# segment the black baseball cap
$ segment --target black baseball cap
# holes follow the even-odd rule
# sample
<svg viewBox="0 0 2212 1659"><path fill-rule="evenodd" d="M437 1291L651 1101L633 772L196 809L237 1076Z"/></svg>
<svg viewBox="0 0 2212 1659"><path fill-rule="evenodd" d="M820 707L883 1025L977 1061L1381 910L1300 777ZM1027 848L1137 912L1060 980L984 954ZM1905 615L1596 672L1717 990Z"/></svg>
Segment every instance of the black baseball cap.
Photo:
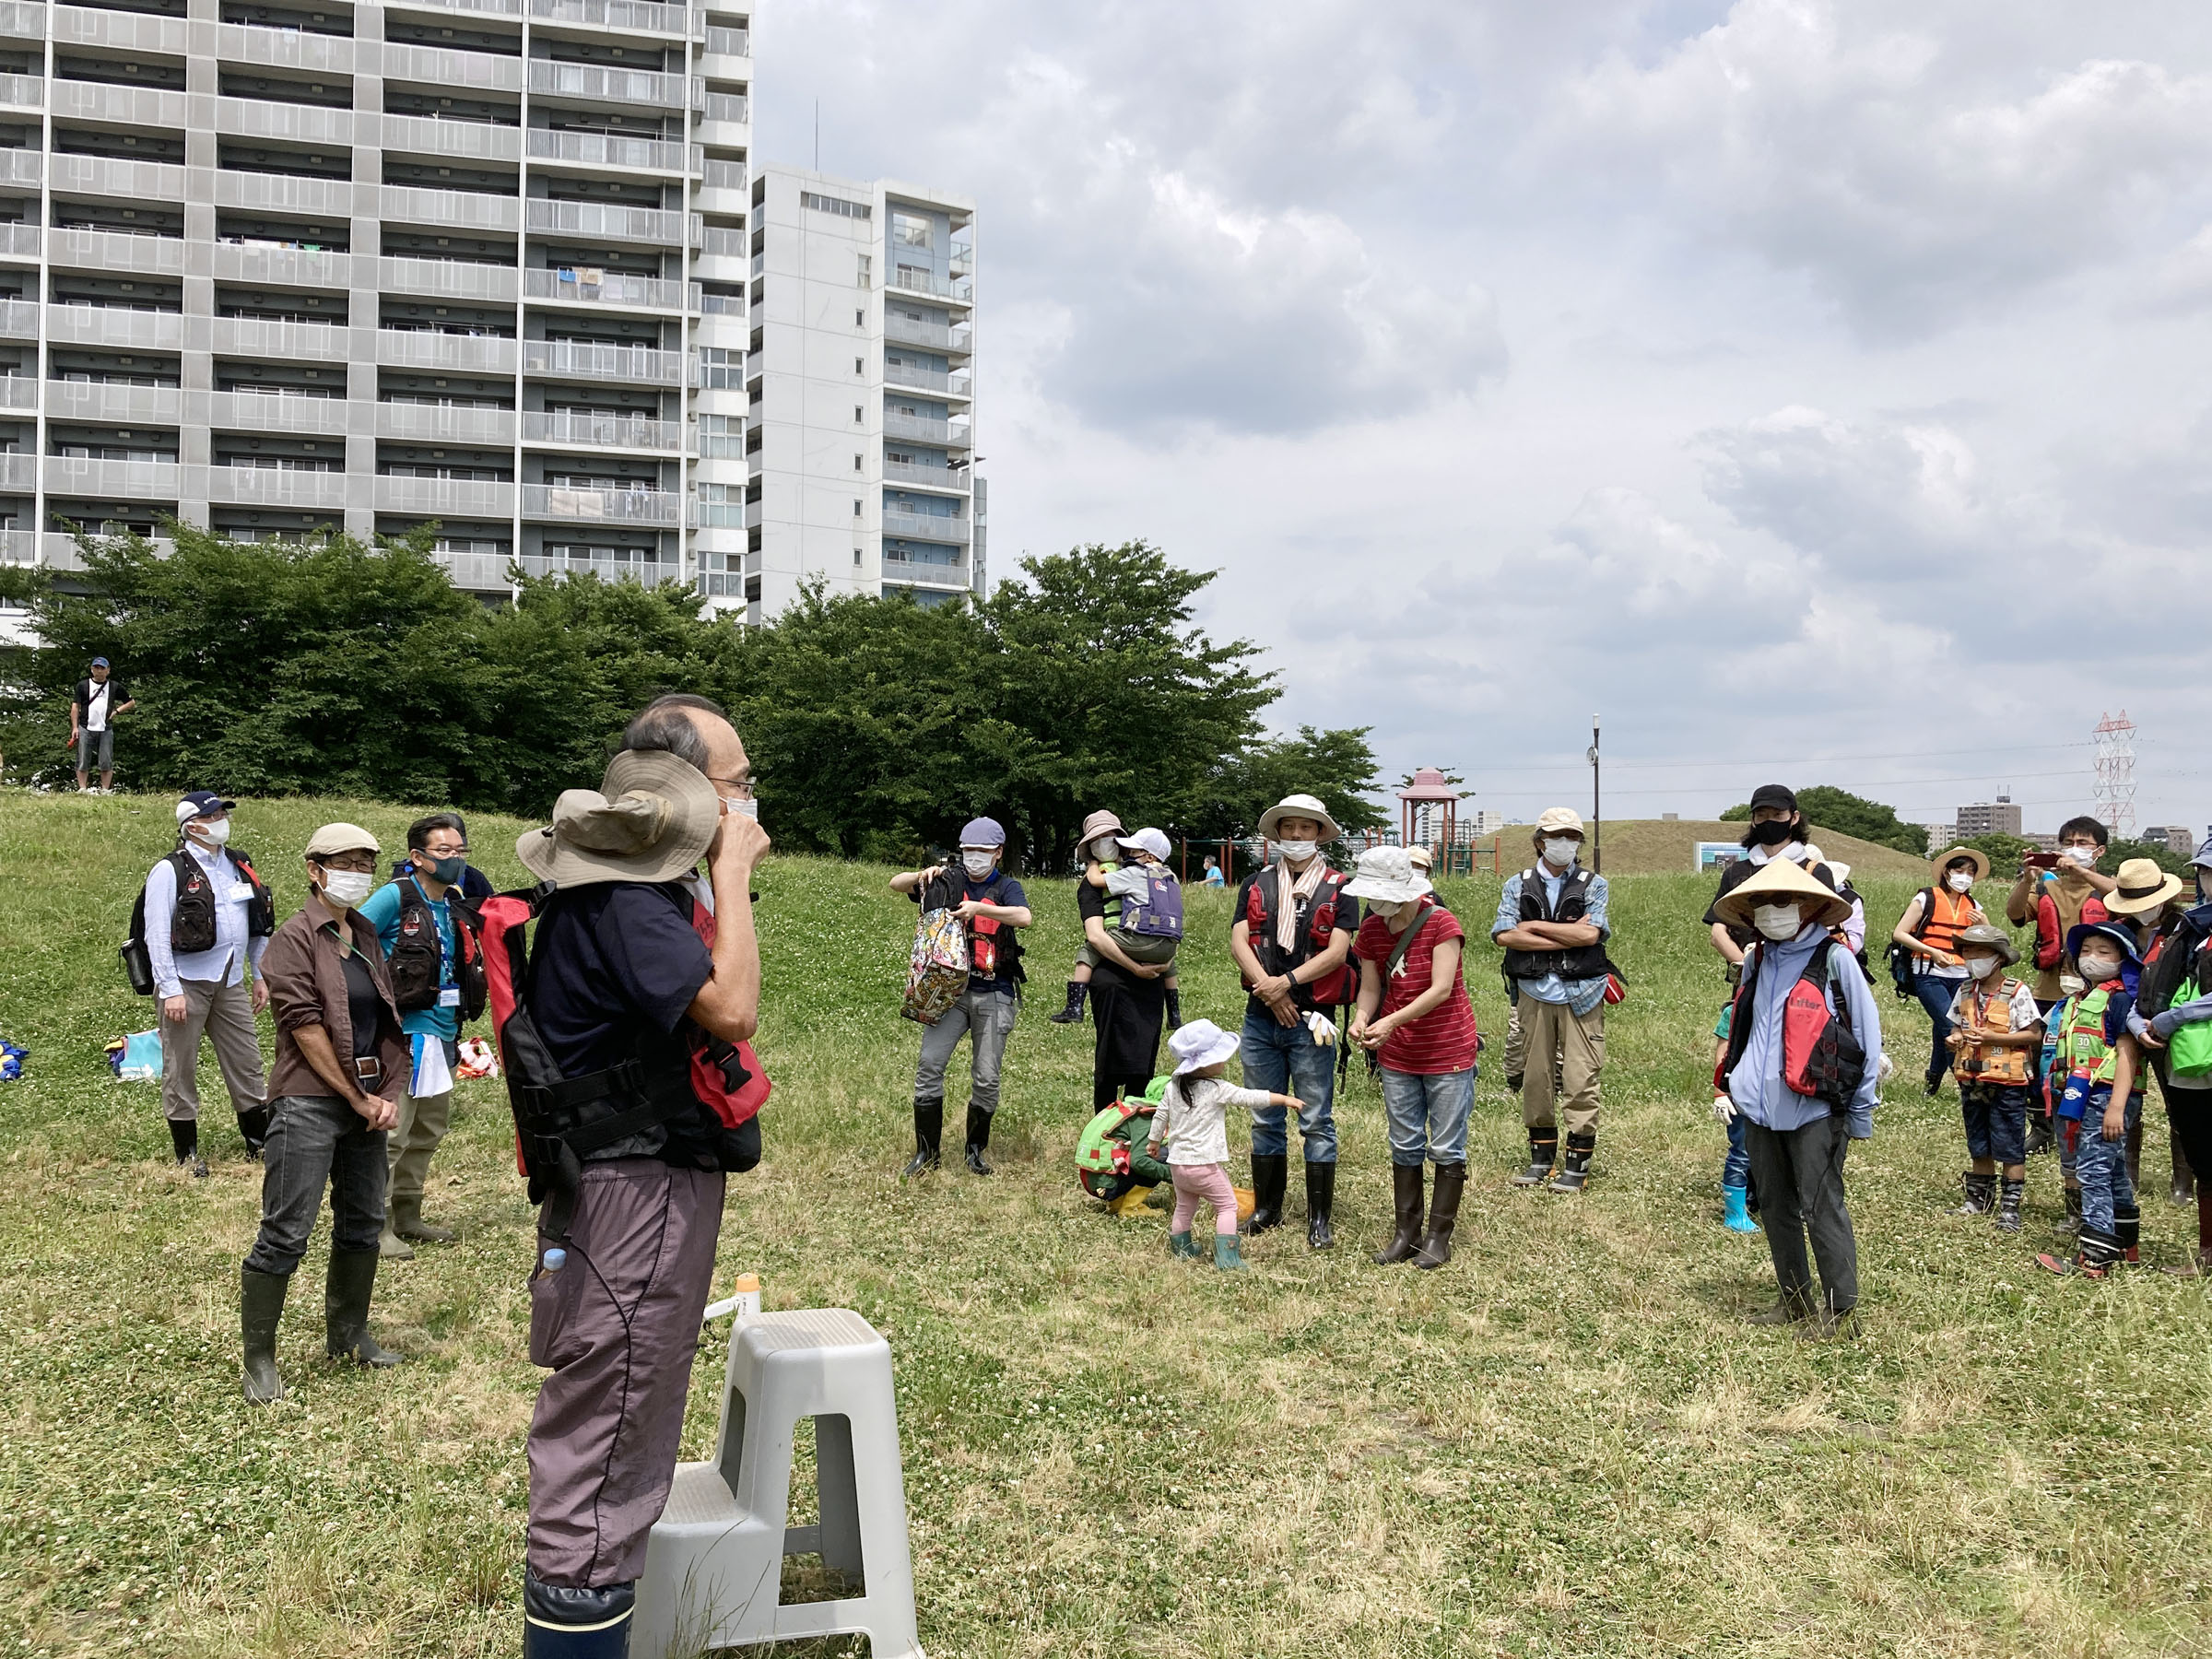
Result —
<svg viewBox="0 0 2212 1659"><path fill-rule="evenodd" d="M1759 786L1752 795L1749 805L1752 811L1770 808L1779 809L1794 813L1797 809L1797 802L1794 793L1787 787L1775 782Z"/></svg>
<svg viewBox="0 0 2212 1659"><path fill-rule="evenodd" d="M219 811L229 811L236 806L236 801L223 798L214 792L206 790L185 792L178 803L179 822Z"/></svg>

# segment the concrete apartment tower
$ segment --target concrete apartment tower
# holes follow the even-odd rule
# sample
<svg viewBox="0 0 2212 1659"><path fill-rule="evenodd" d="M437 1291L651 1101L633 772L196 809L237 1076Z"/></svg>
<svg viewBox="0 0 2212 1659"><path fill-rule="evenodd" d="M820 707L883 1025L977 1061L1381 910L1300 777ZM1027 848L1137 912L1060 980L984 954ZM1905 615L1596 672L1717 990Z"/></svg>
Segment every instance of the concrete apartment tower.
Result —
<svg viewBox="0 0 2212 1659"><path fill-rule="evenodd" d="M971 200L885 181L865 183L771 164L759 169L752 186L748 464L744 599L748 621L771 618L818 577L831 594L911 594L924 605L986 589L984 483L974 476L973 324L974 206Z"/></svg>
<svg viewBox="0 0 2212 1659"><path fill-rule="evenodd" d="M703 555L693 506L742 491L750 92L749 18L739 0L689 6L640 0L140 1L94 6L0 0L0 513L8 559L76 563L61 523L154 531L162 513L239 536L293 536L330 524L359 535L439 523L441 552L460 586L501 594L511 555L532 570L690 580L724 594L743 583L734 546Z"/></svg>

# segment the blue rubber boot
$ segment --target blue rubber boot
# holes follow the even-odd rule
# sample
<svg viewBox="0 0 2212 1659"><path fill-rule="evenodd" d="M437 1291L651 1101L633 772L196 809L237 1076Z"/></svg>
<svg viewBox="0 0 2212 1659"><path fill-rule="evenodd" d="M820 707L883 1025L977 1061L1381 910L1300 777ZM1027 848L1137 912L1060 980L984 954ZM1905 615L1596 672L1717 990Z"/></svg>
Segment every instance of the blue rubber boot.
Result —
<svg viewBox="0 0 2212 1659"><path fill-rule="evenodd" d="M627 1659L634 1599L634 1582L593 1589L546 1586L526 1571L524 1577L523 1659Z"/></svg>
<svg viewBox="0 0 2212 1659"><path fill-rule="evenodd" d="M1191 1232L1186 1230L1180 1232L1171 1232L1170 1236L1171 1254L1180 1258L1199 1258L1203 1253L1194 1241Z"/></svg>
<svg viewBox="0 0 2212 1659"><path fill-rule="evenodd" d="M1747 1191L1743 1186L1724 1186L1723 1191L1724 1205L1724 1225L1732 1231L1747 1234L1757 1232L1759 1225L1750 1218L1747 1209Z"/></svg>
<svg viewBox="0 0 2212 1659"><path fill-rule="evenodd" d="M1214 1241L1214 1264L1218 1269L1227 1271L1248 1271L1248 1265L1241 1257L1239 1238L1234 1234L1224 1234L1217 1232Z"/></svg>

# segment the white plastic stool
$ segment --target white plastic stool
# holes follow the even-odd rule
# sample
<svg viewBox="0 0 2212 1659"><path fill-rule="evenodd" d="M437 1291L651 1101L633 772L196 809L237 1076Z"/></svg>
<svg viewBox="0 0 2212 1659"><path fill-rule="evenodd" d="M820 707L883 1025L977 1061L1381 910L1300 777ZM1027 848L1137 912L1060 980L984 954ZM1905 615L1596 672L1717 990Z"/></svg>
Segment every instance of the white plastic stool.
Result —
<svg viewBox="0 0 2212 1659"><path fill-rule="evenodd" d="M633 1620L632 1653L640 1659L657 1659L745 1644L865 1631L873 1659L924 1659L914 1619L912 1569L888 1344L863 1317L848 1310L816 1310L741 1316L732 1331L720 1430L713 1461L678 1465L665 1512L652 1530ZM850 1599L780 1605L781 1565L787 1555L815 1552L826 1567L861 1579L863 1593ZM811 1526L786 1527L794 1428L804 1417L815 1418L820 1523Z"/></svg>

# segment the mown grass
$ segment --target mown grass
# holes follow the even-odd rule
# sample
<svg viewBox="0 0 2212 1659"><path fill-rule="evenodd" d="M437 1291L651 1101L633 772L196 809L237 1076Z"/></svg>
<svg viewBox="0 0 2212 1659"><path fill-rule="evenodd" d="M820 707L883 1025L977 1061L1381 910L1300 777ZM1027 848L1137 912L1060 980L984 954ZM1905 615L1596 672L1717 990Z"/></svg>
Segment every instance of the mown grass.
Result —
<svg viewBox="0 0 2212 1659"><path fill-rule="evenodd" d="M2092 1288L2032 1267L2057 1209L2055 1168L2031 1165L2030 1232L2016 1241L1947 1214L1962 1159L1953 1098L1919 1095L1924 1021L1885 998L1903 1073L1849 1170L1867 1300L1859 1340L1813 1345L1740 1323L1772 1292L1764 1247L1717 1227L1718 1135L1702 1088L1721 981L1695 921L1710 884L1686 875L1616 884L1617 949L1635 989L1613 1020L1596 1182L1577 1201L1508 1189L1523 1136L1493 1071L1481 1083L1458 1261L1440 1275L1367 1264L1387 1227L1386 1152L1375 1088L1357 1077L1341 1099L1340 1250L1317 1257L1288 1229L1250 1246L1254 1271L1236 1279L1167 1260L1158 1221L1113 1223L1078 1195L1067 1158L1087 1109L1089 1030L1045 1022L1076 929L1066 888L1037 884L1031 1001L1010 1045L997 1176L898 1183L917 1031L894 1016L911 913L872 868L779 858L758 879L770 994L761 1050L777 1081L762 1170L733 1183L717 1279L759 1268L769 1305L855 1307L894 1344L923 1637L933 1655L2167 1654L2206 1648L2212 1371L2204 1287L2143 1270ZM465 1236L379 1280L377 1330L408 1362L382 1376L324 1365L312 1292L295 1297L281 1348L292 1399L255 1412L236 1389L236 1268L256 1225L258 1180L215 1108L210 1181L171 1171L154 1089L109 1080L100 1044L148 1018L112 958L135 881L168 841L163 802L0 796L0 1032L32 1048L29 1079L0 1090L0 1653L467 1656L516 1651L525 1426L537 1377L524 1355L530 1232L498 1086L468 1086L434 1172L430 1210ZM407 811L361 802L246 804L237 833L296 903L295 849L324 817L356 817L395 841ZM1236 1019L1222 896L1194 894L1185 1009ZM710 1445L722 1359L710 1345L692 1388L686 1455ZM2174 1261L2194 1233L2152 1182L2146 1253ZM1477 947L1470 975L1486 1030L1503 1026L1494 953ZM480 864L511 878L512 824L472 821ZM1480 935L1496 898L1488 880L1447 895ZM1866 883L1877 923L1902 906L1908 883ZM2162 1171L2166 1132L2154 1107L2147 1169Z"/></svg>

